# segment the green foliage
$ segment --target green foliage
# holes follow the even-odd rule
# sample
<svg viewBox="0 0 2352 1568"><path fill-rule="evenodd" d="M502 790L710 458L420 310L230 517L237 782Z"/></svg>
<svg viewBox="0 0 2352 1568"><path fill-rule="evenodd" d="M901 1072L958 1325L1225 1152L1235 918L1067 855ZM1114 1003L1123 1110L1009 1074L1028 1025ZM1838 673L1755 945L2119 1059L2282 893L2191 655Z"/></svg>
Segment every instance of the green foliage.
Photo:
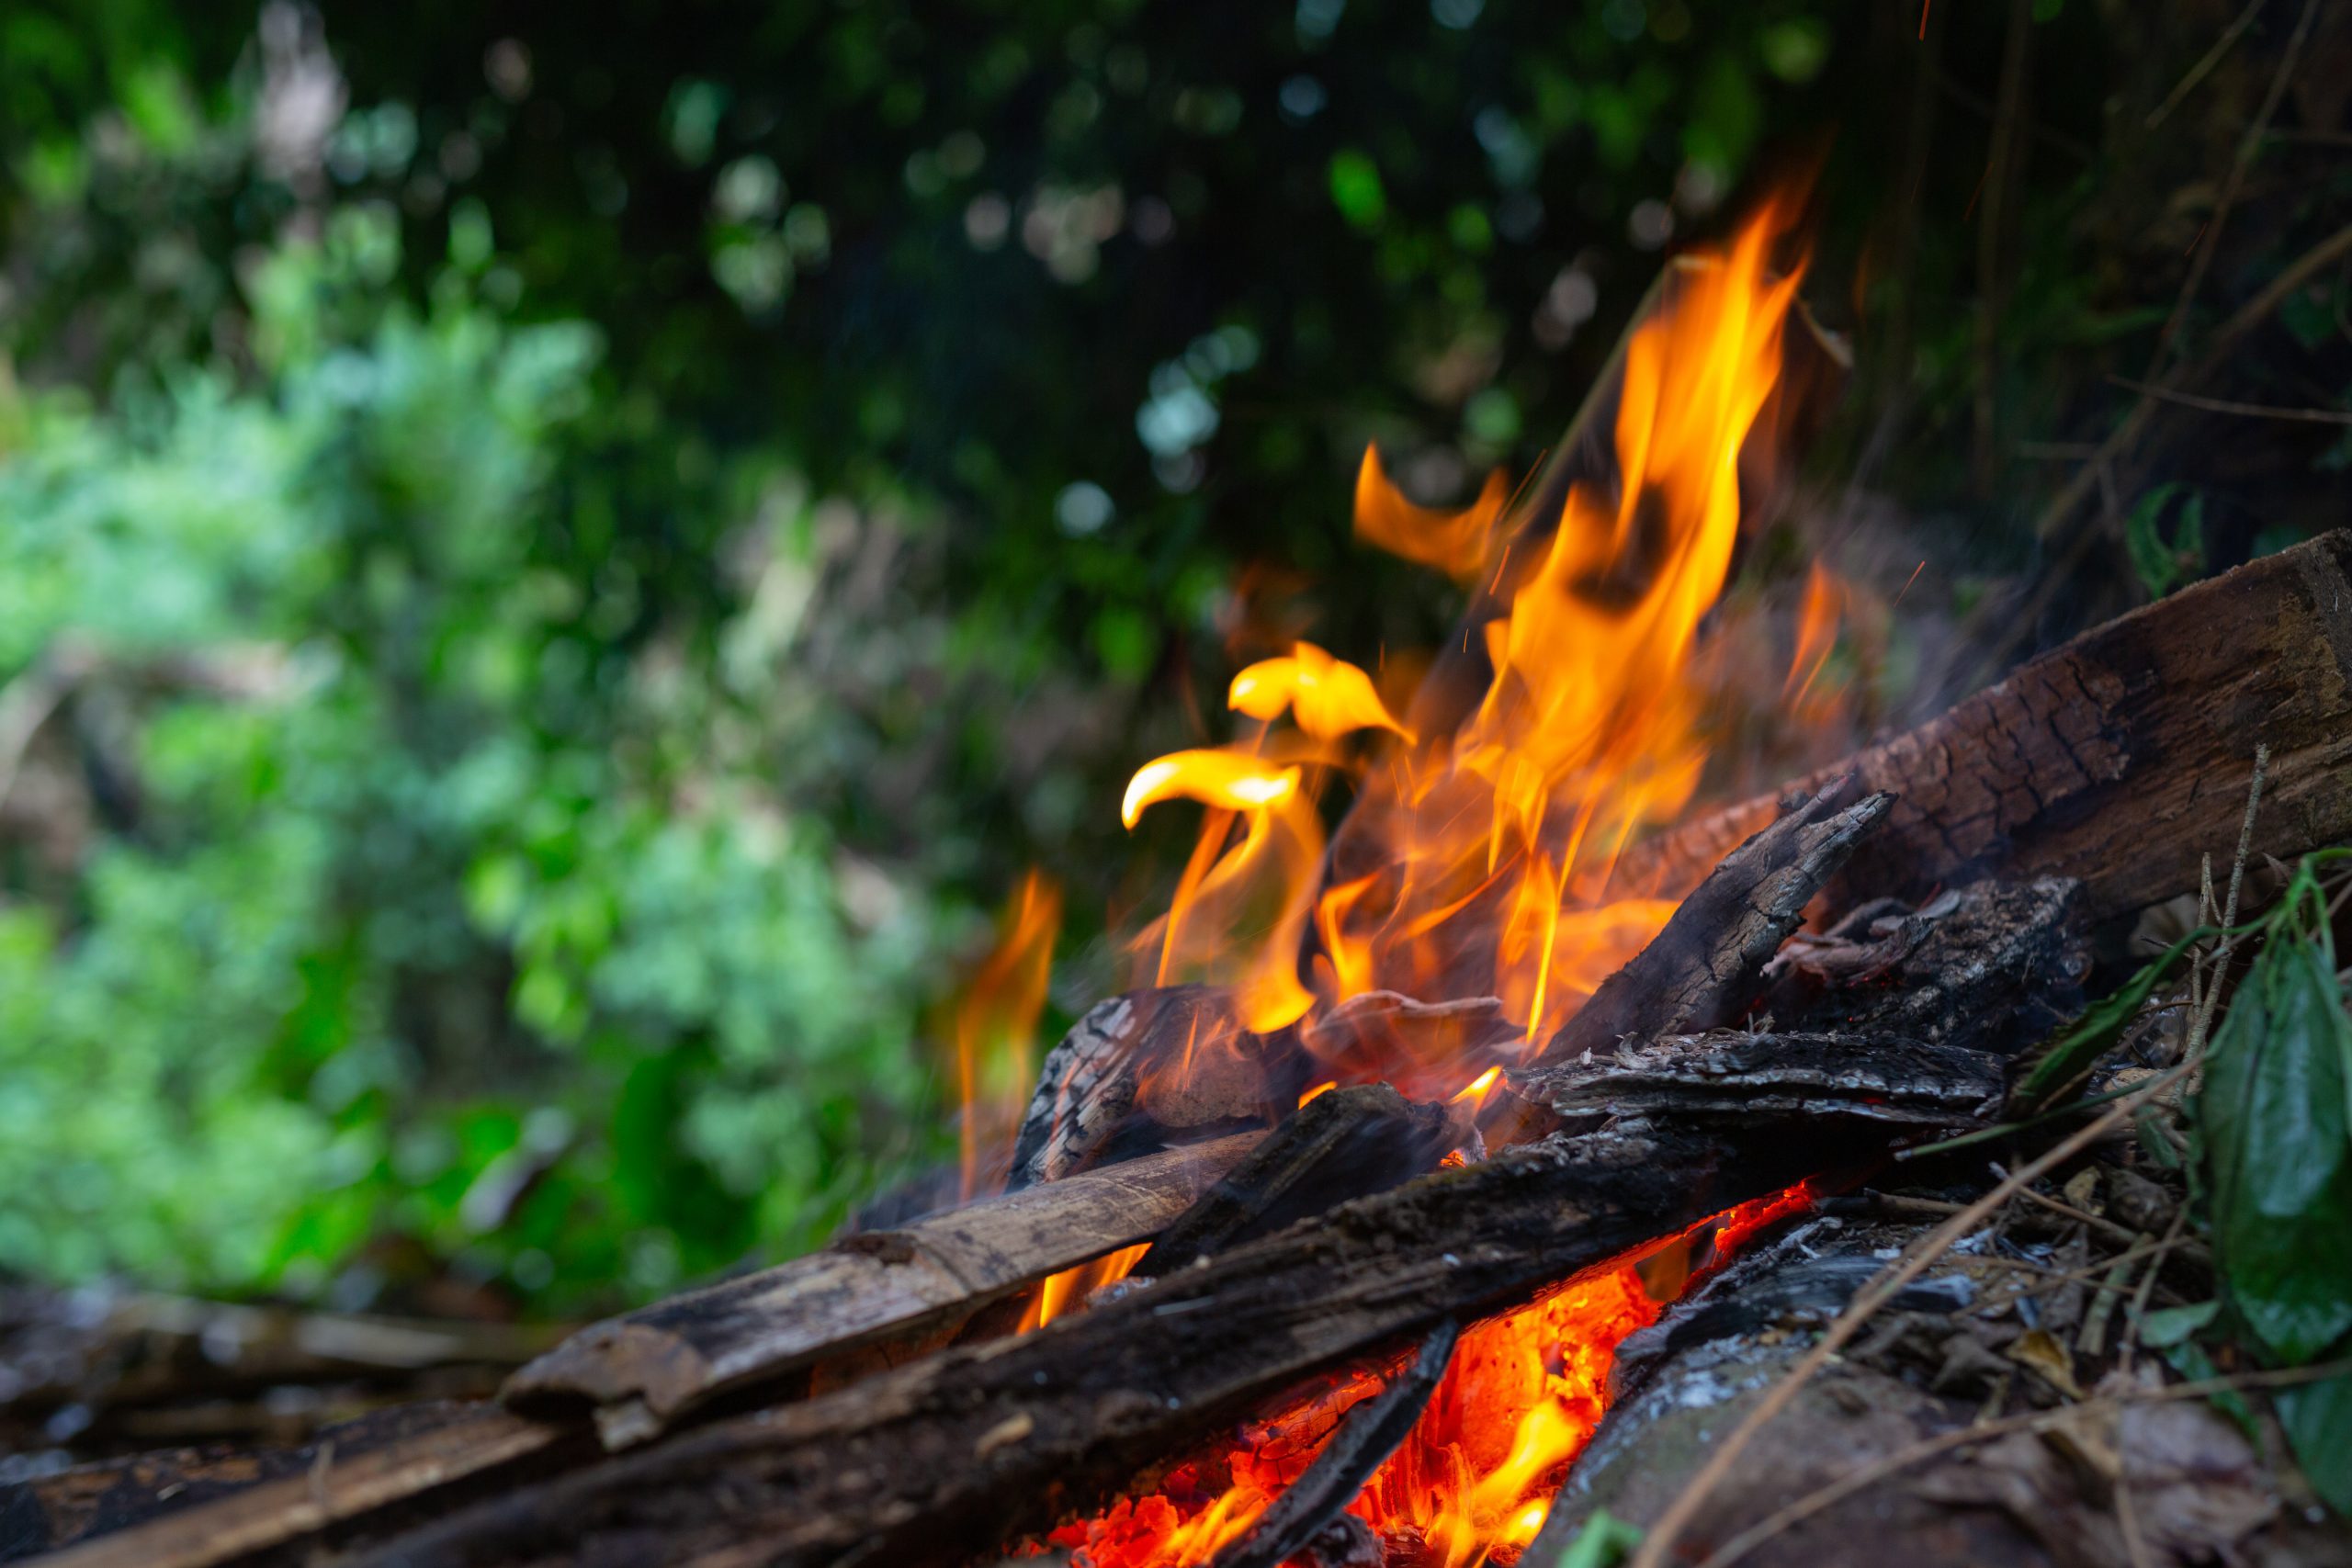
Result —
<svg viewBox="0 0 2352 1568"><path fill-rule="evenodd" d="M0 469L0 671L64 690L41 739L135 714L121 766L139 782L134 821L86 847L71 906L0 911L0 1268L65 1279L113 1271L186 1289L300 1284L397 1235L530 1293L604 1285L653 1292L758 1248L806 1246L866 1182L885 1129L928 1119L910 981L932 955L928 917L899 898L853 916L826 827L779 803L753 769L695 756L726 696L681 673L657 691L653 657L594 659L580 636L600 609L542 563L558 509L555 466L589 411L597 335L578 323L503 324L453 287L426 316L375 299L398 234L365 210L345 211L323 244L284 248L254 275L253 303L269 375L251 391L192 371L113 416L37 397L15 410L20 447ZM71 748L46 746L26 760L45 787L70 782Z"/></svg>
<svg viewBox="0 0 2352 1568"><path fill-rule="evenodd" d="M2125 518L2126 545L2136 574L2151 597L2159 599L2174 588L2199 579L2205 572L2204 494L2177 484L2162 484L2150 490ZM2176 518L2169 540L2163 536L2160 527L2169 509ZM2187 499L2175 510L2171 502L2186 490Z"/></svg>
<svg viewBox="0 0 2352 1568"><path fill-rule="evenodd" d="M1638 1526L1612 1516L1606 1508L1595 1510L1560 1553L1555 1568L1609 1568L1626 1560L1639 1546L1645 1532Z"/></svg>
<svg viewBox="0 0 2352 1568"><path fill-rule="evenodd" d="M2323 911L2307 930L2282 929L2267 940L2211 1045L2198 1111L2207 1196L2220 1269L2234 1314L2262 1347L2289 1365L2309 1362L2352 1331L2352 1255L2337 1243L2352 1230L2352 1019L2347 1017Z"/></svg>
<svg viewBox="0 0 2352 1568"><path fill-rule="evenodd" d="M2266 920L2264 942L2209 1049L2194 1111L2201 1191L2233 1333L2268 1362L2298 1367L2352 1352L2352 1256L2342 1244L2352 1229L2352 1021L2336 968L2326 898L2307 858ZM2278 1393L2276 1407L2300 1461L2318 1491L2341 1512L2352 1506L2352 1375L2339 1375ZM2173 1355L2210 1362L2187 1337L2211 1320L2211 1303L2181 1311Z"/></svg>
<svg viewBox="0 0 2352 1568"><path fill-rule="evenodd" d="M2113 1047L2126 1028L2138 1017L2156 986L2174 969L2191 946L2211 934L2200 929L2185 936L2139 970L2111 995L2090 1007L2076 1022L2042 1050L2018 1082L2011 1109L2028 1115L2042 1110L2064 1091L2080 1084L2098 1059Z"/></svg>

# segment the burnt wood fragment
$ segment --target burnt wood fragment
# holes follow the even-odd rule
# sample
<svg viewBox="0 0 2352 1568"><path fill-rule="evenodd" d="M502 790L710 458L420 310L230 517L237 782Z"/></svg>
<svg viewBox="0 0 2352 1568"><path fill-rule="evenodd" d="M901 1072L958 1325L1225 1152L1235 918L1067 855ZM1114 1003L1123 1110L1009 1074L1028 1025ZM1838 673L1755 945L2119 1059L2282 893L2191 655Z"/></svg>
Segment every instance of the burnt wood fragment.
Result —
<svg viewBox="0 0 2352 1568"><path fill-rule="evenodd" d="M1163 1145L1170 1137L1223 1123L1273 1120L1269 1109L1289 1105L1303 1086L1289 1042L1246 1032L1227 992L1204 985L1148 988L1108 999L1087 1012L1046 1058L1013 1147L1007 1190L1058 1180L1090 1168Z"/></svg>
<svg viewBox="0 0 2352 1568"><path fill-rule="evenodd" d="M1640 1114L1680 1119L1726 1117L1792 1123L1838 1117L1939 1128L1982 1122L1996 1109L2007 1086L2001 1059L1986 1053L1903 1039L1822 1033L1717 1032L1617 1042L1613 1050L1513 1075L1513 1089L1564 1116Z"/></svg>
<svg viewBox="0 0 2352 1568"><path fill-rule="evenodd" d="M1209 1568L1278 1568L1306 1549L1350 1504L1378 1468L1404 1440L1427 1406L1451 1359L1458 1336L1458 1325L1448 1317L1425 1337L1412 1360L1378 1394L1351 1409L1313 1461L1243 1533L1216 1553Z"/></svg>
<svg viewBox="0 0 2352 1568"><path fill-rule="evenodd" d="M1642 952L1604 982L1544 1048L1539 1066L1608 1048L1618 1038L1711 1030L1735 1021L1758 994L1764 967L1802 919L1806 904L1894 807L1892 796L1875 793L1841 807L1842 781L1833 781L1728 853Z"/></svg>
<svg viewBox="0 0 2352 1568"><path fill-rule="evenodd" d="M1200 1441L1317 1373L1397 1349L1449 1316L1463 1321L1514 1307L1735 1203L1776 1192L1810 1171L1876 1147L1875 1136L1739 1139L1735 1132L1683 1134L1655 1127L1528 1145L1336 1209L1319 1222L1240 1247L1016 1339L949 1349L821 1399L716 1424L458 1514L363 1557L380 1567L571 1561L695 1562L757 1544L755 1560L789 1568L844 1562L942 1564L1105 1499L1144 1466Z"/></svg>
<svg viewBox="0 0 2352 1568"><path fill-rule="evenodd" d="M1408 1102L1391 1087L1381 1083L1334 1089L1317 1096L1271 1134L1165 1230L1135 1269L1134 1274L1155 1278L1348 1201L1383 1191L1427 1172L1469 1133L1467 1125L1454 1123L1442 1105Z"/></svg>
<svg viewBox="0 0 2352 1568"><path fill-rule="evenodd" d="M2101 920L2197 888L2202 855L2224 858L2236 841L2256 745L2271 749L2263 797L2263 848L2283 858L2352 839L2352 532L2337 530L2179 592L2081 635L1922 726L1823 770L1804 788L1850 773L1861 787L1898 795L1885 829L1851 859L1829 895L1841 907L1883 895L1924 899L1937 888L1994 874L2018 883L2047 874L2083 882L2086 916ZM1698 885L1725 851L1772 821L1778 803L1766 796L1681 824L1633 849L1619 862L1611 896L1675 896Z"/></svg>
<svg viewBox="0 0 2352 1568"><path fill-rule="evenodd" d="M1167 1151L1045 1187L974 1203L892 1231L860 1233L792 1262L672 1298L584 1329L513 1375L503 1396L517 1408L548 1410L594 1406L615 1446L639 1440L726 1392L788 1374L875 1344L948 1328L1044 1276L1150 1235L1183 1212L1254 1146L1258 1134L1241 1134Z"/></svg>

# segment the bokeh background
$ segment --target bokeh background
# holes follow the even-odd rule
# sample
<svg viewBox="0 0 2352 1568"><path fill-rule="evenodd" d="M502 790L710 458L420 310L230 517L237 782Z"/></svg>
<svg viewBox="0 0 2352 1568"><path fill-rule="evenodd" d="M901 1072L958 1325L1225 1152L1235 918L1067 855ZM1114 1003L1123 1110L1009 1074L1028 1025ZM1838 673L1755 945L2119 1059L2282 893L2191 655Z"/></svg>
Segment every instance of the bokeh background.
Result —
<svg viewBox="0 0 2352 1568"><path fill-rule="evenodd" d="M2307 0L763 0L758 4L175 6L157 0L0 0L0 1278L283 1296L343 1308L578 1314L810 1245L876 1186L952 1149L940 1018L1023 866L1047 867L1069 906L1049 1027L1110 983L1115 931L1173 874L1184 823L1118 830L1118 787L1142 759L1210 734L1237 652L1303 632L1354 658L1443 636L1448 587L1351 545L1348 495L1368 441L1426 502L1464 499L1491 465L1523 470L1564 424L1665 256L1722 234L1763 189L1805 181L1814 207L1810 308L1855 354L1789 500L1754 529L1734 604L1783 607L1817 556L1855 586L1837 666L1858 732L1914 715L2079 626L2343 520L2352 354L2352 9ZM2152 373L2196 364L2195 394L2295 417L2153 403L2130 442L2108 443Z"/></svg>

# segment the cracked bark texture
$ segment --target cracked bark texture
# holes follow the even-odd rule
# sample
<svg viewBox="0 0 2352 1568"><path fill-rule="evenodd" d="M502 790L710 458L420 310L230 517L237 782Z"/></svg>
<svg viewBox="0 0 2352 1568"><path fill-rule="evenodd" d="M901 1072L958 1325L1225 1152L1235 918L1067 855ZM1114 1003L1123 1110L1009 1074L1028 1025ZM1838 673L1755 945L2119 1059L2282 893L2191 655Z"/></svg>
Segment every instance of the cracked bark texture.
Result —
<svg viewBox="0 0 2352 1568"><path fill-rule="evenodd" d="M2197 585L2080 636L1922 726L1824 770L1806 787L1850 773L1861 787L1898 795L1884 829L1856 853L1829 890L1831 903L1847 907L1880 895L1918 899L1933 888L1995 874L2015 881L2052 874L2083 882L2086 912L2095 919L2139 908L2196 887L2202 854L2225 858L2235 843L2257 743L2271 747L2257 849L2287 857L2352 837L2352 532L2339 530ZM1697 886L1724 851L1771 822L1777 803L1759 797L1683 825L1627 852L1611 886L1612 896L1675 896Z"/></svg>
<svg viewBox="0 0 2352 1568"><path fill-rule="evenodd" d="M1643 951L1605 981L1546 1046L1538 1065L1571 1060L1592 1051L1606 1054L1624 1036L1706 1032L1737 1021L1740 1010L1758 994L1763 968L1802 919L1804 908L1870 833L1885 820L1895 802L1889 794L1871 794L1843 807L1847 781L1838 779L1817 788L1808 799L1732 851Z"/></svg>

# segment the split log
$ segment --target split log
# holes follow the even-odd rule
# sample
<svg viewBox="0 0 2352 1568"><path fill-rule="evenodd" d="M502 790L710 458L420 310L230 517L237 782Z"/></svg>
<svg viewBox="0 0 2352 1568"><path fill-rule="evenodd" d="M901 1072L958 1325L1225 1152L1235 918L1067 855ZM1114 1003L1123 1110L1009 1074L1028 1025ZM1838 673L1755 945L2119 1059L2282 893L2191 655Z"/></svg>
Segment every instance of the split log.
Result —
<svg viewBox="0 0 2352 1568"><path fill-rule="evenodd" d="M1890 813L1894 797L1881 792L1840 807L1846 781L1833 779L1784 816L1759 829L1723 858L1643 951L1604 981L1545 1047L1540 1062L1556 1062L1607 1047L1623 1036L1707 1031L1732 1023L1757 994L1764 967L1796 926L1817 892Z"/></svg>
<svg viewBox="0 0 2352 1568"><path fill-rule="evenodd" d="M1854 856L1828 897L1846 908L1883 894L1919 899L1934 888L1995 874L2016 882L2051 874L2082 881L2089 917L2105 919L2197 888L2202 855L2225 855L2236 840L2256 745L2271 749L2263 803L2264 848L2284 858L2352 838L2352 532L2336 531L2194 586L2075 637L1923 726L1824 770L1807 787L1850 773L1862 788L1898 795L1884 829ZM1632 849L1619 863L1612 894L1674 897L1695 886L1727 850L1772 822L1777 800L1760 797L1693 820Z"/></svg>
<svg viewBox="0 0 2352 1568"><path fill-rule="evenodd" d="M1400 1348L1449 1316L1464 1322L1509 1308L1608 1266L1730 1205L1775 1192L1822 1166L1857 1157L1876 1140L1678 1134L1653 1126L1513 1148L1479 1166L1446 1170L1203 1262L1020 1338L947 1350L821 1399L721 1423L476 1508L384 1546L368 1560L382 1567L583 1561L942 1563L1105 1498L1145 1465L1197 1442L1316 1373Z"/></svg>
<svg viewBox="0 0 2352 1568"><path fill-rule="evenodd" d="M517 1409L558 1410L584 1403L596 1407L609 1447L643 1439L728 1392L784 1378L820 1361L892 1339L942 1338L977 1312L1041 1278L1152 1235L1190 1206L1258 1143L1258 1134L1237 1134L968 1205L892 1231L856 1234L792 1262L673 1298L583 1330L510 1378L503 1397Z"/></svg>

